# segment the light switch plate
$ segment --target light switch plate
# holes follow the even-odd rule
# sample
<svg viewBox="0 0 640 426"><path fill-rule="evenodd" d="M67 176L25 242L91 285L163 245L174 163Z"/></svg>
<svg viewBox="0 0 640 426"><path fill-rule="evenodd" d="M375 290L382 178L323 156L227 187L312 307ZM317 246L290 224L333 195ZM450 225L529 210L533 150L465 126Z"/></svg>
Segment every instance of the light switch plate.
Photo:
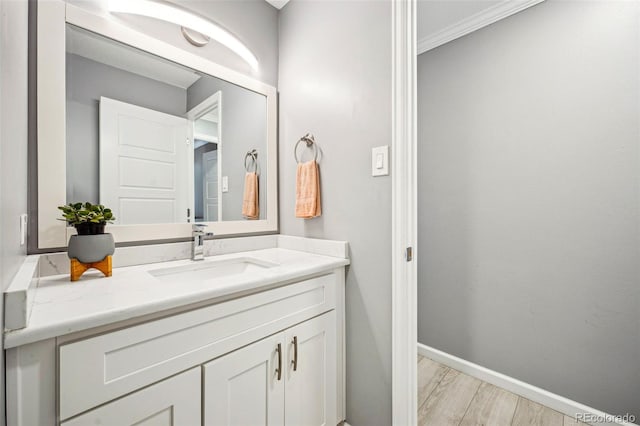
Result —
<svg viewBox="0 0 640 426"><path fill-rule="evenodd" d="M20 239L21 243L19 244L24 245L26 242L27 237L28 221L28 215L26 214L21 214L20 217Z"/></svg>
<svg viewBox="0 0 640 426"><path fill-rule="evenodd" d="M224 193L228 192L228 176L222 176L222 192Z"/></svg>
<svg viewBox="0 0 640 426"><path fill-rule="evenodd" d="M389 145L382 146L373 148L372 149L371 166L372 172L372 176L384 176L389 175Z"/></svg>

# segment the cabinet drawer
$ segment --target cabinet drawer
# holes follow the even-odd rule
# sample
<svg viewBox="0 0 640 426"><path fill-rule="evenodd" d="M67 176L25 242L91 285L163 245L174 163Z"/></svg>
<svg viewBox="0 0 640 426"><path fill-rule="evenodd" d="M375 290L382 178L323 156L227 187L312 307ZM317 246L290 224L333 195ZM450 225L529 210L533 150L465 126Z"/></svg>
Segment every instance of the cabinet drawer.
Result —
<svg viewBox="0 0 640 426"><path fill-rule="evenodd" d="M201 368L195 368L170 378L81 415L61 424L61 426L112 425L124 426L129 425L164 425L168 426L197 425L201 424Z"/></svg>
<svg viewBox="0 0 640 426"><path fill-rule="evenodd" d="M65 419L169 376L212 359L317 315L335 308L335 293L338 276L332 273L320 277L251 295L135 326L60 346L59 351L60 419Z"/></svg>

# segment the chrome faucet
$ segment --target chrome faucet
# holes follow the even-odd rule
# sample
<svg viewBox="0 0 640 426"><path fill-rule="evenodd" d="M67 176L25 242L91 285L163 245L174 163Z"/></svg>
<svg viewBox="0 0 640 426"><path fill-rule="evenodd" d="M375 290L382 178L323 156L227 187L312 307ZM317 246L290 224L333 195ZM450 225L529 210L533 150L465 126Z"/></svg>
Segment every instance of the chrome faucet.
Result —
<svg viewBox="0 0 640 426"><path fill-rule="evenodd" d="M205 232L206 225L202 224L193 224L192 227L192 255L191 259L194 261L204 260L204 242L207 237L212 237L214 234L210 232Z"/></svg>

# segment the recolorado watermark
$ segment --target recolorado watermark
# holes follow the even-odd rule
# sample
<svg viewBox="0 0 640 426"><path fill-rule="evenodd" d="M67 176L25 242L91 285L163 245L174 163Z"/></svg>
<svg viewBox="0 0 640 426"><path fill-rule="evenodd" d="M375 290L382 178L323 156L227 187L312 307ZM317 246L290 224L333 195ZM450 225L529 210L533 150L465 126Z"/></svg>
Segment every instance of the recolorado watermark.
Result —
<svg viewBox="0 0 640 426"><path fill-rule="evenodd" d="M600 414L582 413L576 413L575 418L579 421L587 423L624 423L622 422L630 423L634 423L636 420L636 416L631 414L619 415Z"/></svg>

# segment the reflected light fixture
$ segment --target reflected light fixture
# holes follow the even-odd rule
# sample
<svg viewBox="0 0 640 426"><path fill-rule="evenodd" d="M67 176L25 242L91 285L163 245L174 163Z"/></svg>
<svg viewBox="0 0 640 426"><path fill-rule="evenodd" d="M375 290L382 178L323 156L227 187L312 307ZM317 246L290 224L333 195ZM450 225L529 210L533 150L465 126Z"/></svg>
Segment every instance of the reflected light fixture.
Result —
<svg viewBox="0 0 640 426"><path fill-rule="evenodd" d="M108 10L113 13L123 13L144 16L153 18L178 25L183 28L183 34L189 41L193 43L185 34L185 30L191 30L201 34L214 40L230 49L248 63L254 70L258 70L258 61L254 54L238 39L230 33L211 21L207 19L185 10L167 3L150 0L109 0L108 5Z"/></svg>

